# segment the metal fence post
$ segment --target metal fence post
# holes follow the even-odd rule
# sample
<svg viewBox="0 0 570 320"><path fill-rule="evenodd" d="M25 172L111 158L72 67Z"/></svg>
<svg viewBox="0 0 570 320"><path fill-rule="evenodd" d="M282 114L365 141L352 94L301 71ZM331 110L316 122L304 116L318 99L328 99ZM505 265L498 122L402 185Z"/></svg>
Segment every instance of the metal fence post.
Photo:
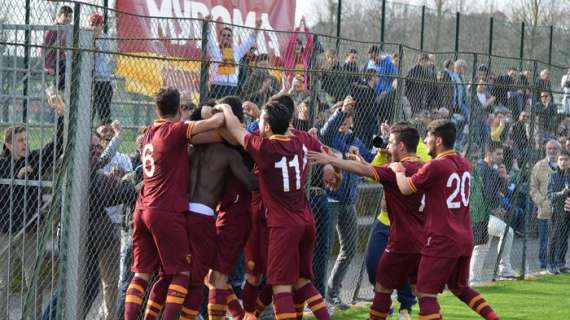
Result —
<svg viewBox="0 0 570 320"><path fill-rule="evenodd" d="M424 4L422 7L421 17L421 21L420 40L420 51L423 52L424 48L424 41L425 23L425 13L426 7Z"/></svg>
<svg viewBox="0 0 570 320"><path fill-rule="evenodd" d="M209 63L207 60L207 53L208 37L209 29L210 25L208 20L202 20L202 32L201 47L200 66L201 64L200 73L200 102L204 102L207 101L208 95L208 89L209 67Z"/></svg>
<svg viewBox="0 0 570 320"><path fill-rule="evenodd" d="M338 0L337 11L337 16L336 33L336 37L337 37L336 42L335 49L336 47L337 56L339 53L340 37L341 33L341 22L342 4L342 0Z"/></svg>
<svg viewBox="0 0 570 320"><path fill-rule="evenodd" d="M519 63L519 71L522 71L523 67L524 49L525 30L525 24L523 21L521 24L521 36L520 40Z"/></svg>
<svg viewBox="0 0 570 320"><path fill-rule="evenodd" d="M108 32L109 27L108 18L108 5L109 7L108 1L110 0L103 0L103 7L104 7L103 11L103 15L104 19L103 18L104 23L103 28L105 34L109 33Z"/></svg>
<svg viewBox="0 0 570 320"><path fill-rule="evenodd" d="M454 51L455 53L454 60L457 60L458 58L459 45L460 31L460 12L457 12L456 15L455 35L455 44Z"/></svg>
<svg viewBox="0 0 570 320"><path fill-rule="evenodd" d="M78 49L91 49L93 41L91 32L80 30L79 18L81 14L80 4L76 2L74 13L73 47L71 75L71 82L65 85L69 86L74 83L74 88L70 94L69 106L66 110L67 134L68 132L66 151L71 160L65 170L65 185L63 195L65 203L63 209L62 230L63 236L61 252L65 252L59 276L62 290L58 300L58 310L63 310L57 315L66 319L79 319L82 311L81 300L84 294L83 290L84 264L86 260L86 236L88 215L85 213L88 207L89 168L89 153L86 149L90 145L91 131L91 108L82 107L91 104L93 54Z"/></svg>
<svg viewBox="0 0 570 320"><path fill-rule="evenodd" d="M490 57L493 53L493 43L494 25L494 17L490 17L489 26L489 36L488 53Z"/></svg>
<svg viewBox="0 0 570 320"><path fill-rule="evenodd" d="M404 59L404 54L403 45L399 44L398 48L398 52L400 61L400 65L398 67L397 78L397 82L396 95L394 103L394 110L402 110L397 115L394 111L394 119L391 119L393 123L402 119L407 121L404 108L401 105L403 92L404 92L403 88L405 80L402 74L403 65Z"/></svg>
<svg viewBox="0 0 570 320"><path fill-rule="evenodd" d="M28 101L27 96L28 98L29 84L29 74L24 78L23 89L23 94L24 100L23 98L22 113L22 122L25 123L27 122ZM29 58L30 55L31 31L28 27L25 30L25 36L24 59L24 69L28 70L30 65ZM28 26L30 25L31 0L26 0L25 5L25 25Z"/></svg>
<svg viewBox="0 0 570 320"><path fill-rule="evenodd" d="M385 29L386 9L386 0L382 0L382 4L381 21L380 40L381 44L380 45L382 51L384 47L385 35Z"/></svg>
<svg viewBox="0 0 570 320"><path fill-rule="evenodd" d="M316 115L318 108L318 104L317 79L317 74L313 74L309 72L308 74L309 80L310 103L309 114L309 122L313 127L315 124ZM314 35L313 49L311 55L309 62L308 71L313 70L317 60L318 55L322 49L319 39L318 35ZM344 99L345 97L340 98Z"/></svg>
<svg viewBox="0 0 570 320"><path fill-rule="evenodd" d="M548 64L551 65L552 63L552 54L553 42L553 38L554 28L552 24L550 27L549 43L548 60Z"/></svg>

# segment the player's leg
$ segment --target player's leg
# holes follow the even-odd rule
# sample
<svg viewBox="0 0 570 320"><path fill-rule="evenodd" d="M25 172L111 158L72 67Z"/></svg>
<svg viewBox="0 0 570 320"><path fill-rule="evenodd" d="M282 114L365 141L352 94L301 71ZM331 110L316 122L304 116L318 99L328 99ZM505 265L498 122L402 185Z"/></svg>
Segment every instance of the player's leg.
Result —
<svg viewBox="0 0 570 320"><path fill-rule="evenodd" d="M134 211L133 224L132 245L133 259L131 269L134 273L126 292L124 314L124 320L136 320L142 307L144 301L145 293L149 283L152 273L158 269L160 262L157 249L155 246L152 235L145 222L150 214L150 213L140 210Z"/></svg>
<svg viewBox="0 0 570 320"><path fill-rule="evenodd" d="M310 308L316 319L321 320L326 319L330 319L323 297L311 282L314 277L313 272L312 260L316 235L316 230L314 225L304 227L304 233L298 247L300 260L299 262L300 278L295 284L293 293L296 310L298 315L298 319L302 319L302 313L305 302L308 306Z"/></svg>
<svg viewBox="0 0 570 320"><path fill-rule="evenodd" d="M419 265L418 271L416 291L416 296L418 297L420 310L419 313L420 319L438 320L442 319L440 308L437 299L437 295L443 291L448 280L453 271L458 260L458 258L450 258L434 257L422 255Z"/></svg>
<svg viewBox="0 0 570 320"><path fill-rule="evenodd" d="M268 258L267 274L268 276L268 283L272 285L273 293L273 302L275 315L277 319L296 319L296 314L293 299L292 288L299 278L299 268L300 264L299 249L299 245L304 234L304 226L292 226L269 227Z"/></svg>
<svg viewBox="0 0 570 320"><path fill-rule="evenodd" d="M480 293L468 286L469 270L469 263L470 257L460 257L451 276L448 281L447 285L450 291L474 311L487 320L498 320L499 318L490 305L488 304Z"/></svg>
<svg viewBox="0 0 570 320"><path fill-rule="evenodd" d="M164 276L171 276L171 280L168 286L162 319L178 319L179 315L188 292L188 287L190 283L190 250L188 242L187 229L187 212L159 212L151 216L150 227L154 242L158 250L158 255L161 262L161 270Z"/></svg>
<svg viewBox="0 0 570 320"><path fill-rule="evenodd" d="M155 281L152 287L147 301L145 310L144 315L144 320L152 320L157 319L164 306L164 304L168 292L168 288L172 280L172 276L166 276L162 275Z"/></svg>

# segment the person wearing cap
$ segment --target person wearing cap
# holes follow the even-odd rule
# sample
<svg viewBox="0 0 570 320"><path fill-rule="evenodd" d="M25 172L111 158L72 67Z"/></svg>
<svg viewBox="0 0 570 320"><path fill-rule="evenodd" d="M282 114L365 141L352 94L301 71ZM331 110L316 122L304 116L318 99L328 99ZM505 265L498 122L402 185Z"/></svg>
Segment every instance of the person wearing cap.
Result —
<svg viewBox="0 0 570 320"><path fill-rule="evenodd" d="M397 74L397 68L392 61L392 57L388 55L382 57L380 49L376 44L370 47L368 53L370 58L367 64L364 66L363 71L364 72L369 69L374 69L378 72L379 80L375 88L375 94L378 96L383 96L390 92L393 88L393 84L395 80L394 76Z"/></svg>
<svg viewBox="0 0 570 320"><path fill-rule="evenodd" d="M108 37L103 31L103 26L104 20L103 16L97 13L93 13L89 18L89 26L93 33L94 41L94 46L97 51L95 55L94 72L93 103L94 108L99 117L101 122L111 122L111 103L113 95L113 88L111 82L113 66L112 65L111 56L105 52L110 51L110 45Z"/></svg>

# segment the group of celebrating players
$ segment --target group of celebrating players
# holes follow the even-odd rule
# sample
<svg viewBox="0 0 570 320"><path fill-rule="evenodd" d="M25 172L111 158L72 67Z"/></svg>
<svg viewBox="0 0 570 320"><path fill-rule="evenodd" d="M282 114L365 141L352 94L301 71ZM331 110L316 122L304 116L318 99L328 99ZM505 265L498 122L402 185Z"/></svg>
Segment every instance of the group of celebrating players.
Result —
<svg viewBox="0 0 570 320"><path fill-rule="evenodd" d="M323 180L330 189L338 185L342 169L383 183L387 209L391 221L389 243L378 264L374 300L370 310L370 319L387 319L391 305L391 292L408 282L414 285L420 304L419 320L442 319L436 296L446 287L486 320L500 319L482 296L468 285L469 264L473 243L469 206L471 163L453 150L456 132L454 123L439 119L430 124L425 142L432 160L424 164L415 153L420 138L417 130L405 122L392 125L387 149L391 156L391 164L372 166L353 155L339 155L321 144L316 137L291 127L294 104L288 95L275 96L263 106L259 121L259 129L250 133L244 129L242 104L239 98L231 96L220 99L213 105L200 107L192 114L192 122L180 121L180 94L175 88L163 88L156 94L156 109L159 119L146 129L142 154L144 180L134 214L132 278L125 301L125 320L137 319L153 274L159 274L149 293L144 312L144 319L157 319L162 312L162 319L196 319L203 299L204 283L208 288L208 316L210 320L224 319L228 311L234 319L253 319L272 302L276 319L301 319L306 304L318 320L330 318L323 298L312 283L312 262L316 232L314 219L305 190L310 161L323 165ZM245 256L246 280L243 291L243 308L228 283L228 277L243 251Z"/></svg>

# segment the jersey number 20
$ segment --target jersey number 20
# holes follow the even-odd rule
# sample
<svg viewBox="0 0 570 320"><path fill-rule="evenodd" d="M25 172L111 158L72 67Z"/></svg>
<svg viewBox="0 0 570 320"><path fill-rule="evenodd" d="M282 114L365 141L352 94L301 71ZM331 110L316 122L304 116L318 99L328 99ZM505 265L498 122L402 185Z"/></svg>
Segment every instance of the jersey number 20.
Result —
<svg viewBox="0 0 570 320"><path fill-rule="evenodd" d="M470 187L471 177L469 172L464 172L460 178L459 173L452 173L448 178L446 186L449 188L453 188L453 192L449 196L447 199L447 204L448 208L453 209L457 209L461 207L462 203L464 207L468 207L469 203L470 193Z"/></svg>

